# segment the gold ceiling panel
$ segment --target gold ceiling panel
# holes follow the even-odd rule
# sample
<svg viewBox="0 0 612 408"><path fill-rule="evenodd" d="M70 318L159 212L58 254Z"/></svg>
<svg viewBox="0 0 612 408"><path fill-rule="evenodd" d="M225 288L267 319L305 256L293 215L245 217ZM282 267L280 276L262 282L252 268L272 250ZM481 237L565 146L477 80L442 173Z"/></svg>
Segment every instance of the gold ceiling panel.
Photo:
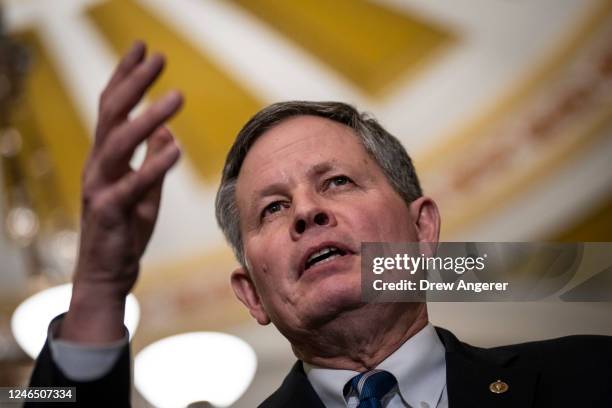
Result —
<svg viewBox="0 0 612 408"><path fill-rule="evenodd" d="M612 196L610 196L594 206L596 207L589 212L582 213L580 219L562 232L552 236L552 241L573 242L596 242L601 241L606 242L612 242Z"/></svg>
<svg viewBox="0 0 612 408"><path fill-rule="evenodd" d="M15 36L16 40L27 46L31 64L25 83L23 96L14 113L13 124L21 135L22 147L19 158L25 184L35 209L44 218L49 215L65 214L72 217L73 221L78 220L81 172L90 144L87 132L73 106L73 101L69 98L40 41L32 30Z"/></svg>
<svg viewBox="0 0 612 408"><path fill-rule="evenodd" d="M159 21L147 11L131 1L121 0L110 0L90 9L88 14L117 52L122 53L137 39L141 39L148 43L151 50L161 52L166 55L168 63L165 72L151 91L152 98L160 96L170 89L180 89L187 100L183 110L170 124L184 148L185 152L200 175L205 181L216 182L227 152L240 128L262 105L256 98L243 88L214 63L183 38Z"/></svg>
<svg viewBox="0 0 612 408"><path fill-rule="evenodd" d="M376 97L382 96L394 83L397 79L417 69L443 45L447 45L452 38L451 33L435 25L420 18L402 13L365 0L312 0L294 1L272 0L230 0L244 8L330 66L358 87L371 96Z"/></svg>

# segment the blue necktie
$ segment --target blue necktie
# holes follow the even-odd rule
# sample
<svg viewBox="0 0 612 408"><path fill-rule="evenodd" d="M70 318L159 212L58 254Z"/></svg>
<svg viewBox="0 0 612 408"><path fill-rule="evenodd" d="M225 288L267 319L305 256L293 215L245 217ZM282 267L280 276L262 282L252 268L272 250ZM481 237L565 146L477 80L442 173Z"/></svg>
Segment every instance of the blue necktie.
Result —
<svg viewBox="0 0 612 408"><path fill-rule="evenodd" d="M359 403L358 408L382 408L382 398L386 395L397 385L397 380L391 373L381 370L373 370L368 372L362 373L352 378L346 385L344 389L345 397L351 390L355 390L359 397Z"/></svg>

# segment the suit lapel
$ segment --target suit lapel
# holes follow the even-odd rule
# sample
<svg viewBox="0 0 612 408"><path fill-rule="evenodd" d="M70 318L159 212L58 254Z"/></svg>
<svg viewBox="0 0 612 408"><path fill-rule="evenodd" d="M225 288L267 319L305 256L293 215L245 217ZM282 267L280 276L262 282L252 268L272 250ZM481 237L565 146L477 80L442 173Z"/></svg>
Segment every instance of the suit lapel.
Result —
<svg viewBox="0 0 612 408"><path fill-rule="evenodd" d="M451 333L443 329L437 328L436 329L446 349L447 388L449 403L449 408L477 407L481 408L492 407L498 408L523 407L532 407L539 373L536 371L525 368L519 368L520 356L513 352L483 349L470 346L461 342ZM500 393L495 393L490 389L491 384L499 380L508 386L507 391Z"/></svg>
<svg viewBox="0 0 612 408"><path fill-rule="evenodd" d="M283 407L302 408L325 408L322 402L313 388L304 371L301 361L297 361L290 372L285 378L280 388L261 404L259 408L279 408Z"/></svg>

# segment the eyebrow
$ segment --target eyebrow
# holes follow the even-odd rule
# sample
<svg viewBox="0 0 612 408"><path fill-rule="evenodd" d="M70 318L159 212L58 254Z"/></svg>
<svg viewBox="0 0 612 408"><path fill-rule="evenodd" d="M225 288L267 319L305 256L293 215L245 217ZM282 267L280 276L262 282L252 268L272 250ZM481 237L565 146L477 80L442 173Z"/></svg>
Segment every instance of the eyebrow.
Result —
<svg viewBox="0 0 612 408"><path fill-rule="evenodd" d="M316 176L319 176L328 172L335 169L337 167L334 163L330 161L326 161L326 162L319 163L313 166L312 168L308 170L307 174L309 178Z"/></svg>
<svg viewBox="0 0 612 408"><path fill-rule="evenodd" d="M275 183L268 185L261 189L254 192L252 196L253 200L253 203L255 203L260 199L267 196L275 194L280 190L282 190L286 185L286 183L280 182L276 183Z"/></svg>

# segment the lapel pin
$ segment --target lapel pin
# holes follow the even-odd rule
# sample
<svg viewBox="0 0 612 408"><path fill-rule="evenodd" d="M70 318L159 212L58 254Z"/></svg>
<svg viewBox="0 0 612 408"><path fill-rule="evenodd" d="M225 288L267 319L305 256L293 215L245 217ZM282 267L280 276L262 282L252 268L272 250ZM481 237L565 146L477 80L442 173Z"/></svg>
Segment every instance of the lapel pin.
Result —
<svg viewBox="0 0 612 408"><path fill-rule="evenodd" d="M508 384L498 379L498 380L494 382L489 385L489 389L492 393L499 394L505 393L509 388Z"/></svg>

